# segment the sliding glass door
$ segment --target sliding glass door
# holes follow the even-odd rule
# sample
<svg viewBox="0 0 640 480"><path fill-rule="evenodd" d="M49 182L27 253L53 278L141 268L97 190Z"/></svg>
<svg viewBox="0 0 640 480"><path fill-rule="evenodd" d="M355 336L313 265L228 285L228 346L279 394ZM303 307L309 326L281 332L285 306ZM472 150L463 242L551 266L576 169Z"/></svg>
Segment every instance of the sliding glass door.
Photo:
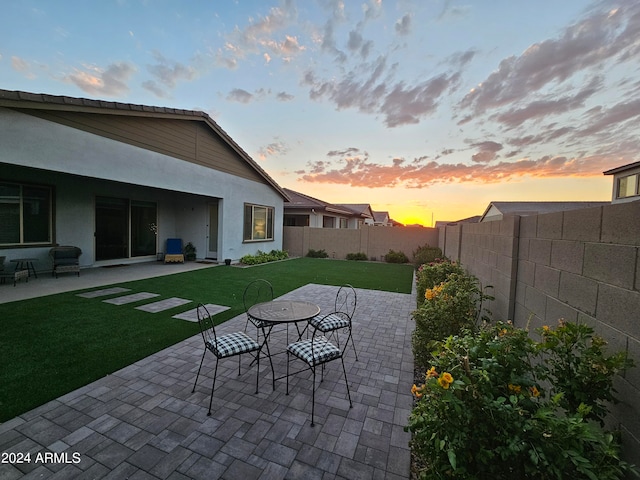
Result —
<svg viewBox="0 0 640 480"><path fill-rule="evenodd" d="M104 260L123 259L131 257L156 255L157 208L155 203L149 202L131 201L127 199L107 197L96 197L95 231L96 249L96 261Z"/></svg>

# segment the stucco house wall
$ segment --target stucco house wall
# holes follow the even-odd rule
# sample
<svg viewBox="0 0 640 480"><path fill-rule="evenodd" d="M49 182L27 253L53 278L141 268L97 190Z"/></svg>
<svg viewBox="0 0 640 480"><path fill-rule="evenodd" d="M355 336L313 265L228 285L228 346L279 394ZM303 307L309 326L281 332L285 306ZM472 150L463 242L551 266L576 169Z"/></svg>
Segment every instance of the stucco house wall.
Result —
<svg viewBox="0 0 640 480"><path fill-rule="evenodd" d="M26 112L0 106L0 180L54 186L54 243L77 245L84 251L80 259L82 266L100 265L95 258L95 196L119 197L157 203L158 222L157 251L163 253L166 238L178 237L195 245L200 259L208 255L209 203L218 204L218 220L217 259L236 259L259 250L282 249L283 206L285 195L274 182L265 181L261 172L240 175L203 164L183 160L154 149L120 141L67 125L47 120ZM244 203L274 207L274 234L272 241L243 242ZM0 250L7 258L32 257L37 259L36 268L44 270L50 267L48 252L51 245L8 247ZM118 260L128 262L149 260L149 257L132 257ZM245 160L238 155L239 169L248 169ZM232 164L234 160L232 152L225 161Z"/></svg>

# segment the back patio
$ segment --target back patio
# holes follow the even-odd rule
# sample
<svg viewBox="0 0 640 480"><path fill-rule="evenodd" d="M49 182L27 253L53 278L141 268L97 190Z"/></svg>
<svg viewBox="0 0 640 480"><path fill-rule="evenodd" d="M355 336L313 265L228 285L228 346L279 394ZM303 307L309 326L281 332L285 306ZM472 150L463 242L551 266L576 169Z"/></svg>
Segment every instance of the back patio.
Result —
<svg viewBox="0 0 640 480"><path fill-rule="evenodd" d="M412 312L415 307L415 295L358 289L358 306L354 319L354 336L359 360L348 347L345 360L354 408L349 409L340 362L330 362L316 393L316 427L310 427L311 373L292 377L290 396L285 395L284 380L277 382L275 392L271 387L271 370L261 363L259 393L255 395L255 367L248 369L249 358L243 358L243 374L238 378L236 358L220 361L211 417L206 416L215 359L208 354L195 393L191 393L203 347L201 335L196 335L92 383L0 425L0 453L30 454L30 463L1 463L0 479L34 478L227 479L336 479L409 478L410 461L409 436L403 429L412 406L413 358L411 350ZM324 310L331 310L337 287L309 284L288 293L283 298L312 300ZM97 269L82 273L83 289L130 280L136 269ZM36 291L52 293L54 288L65 288L60 280L40 278L16 287L4 286L1 294ZM220 334L245 328L245 315L239 315L217 327ZM161 274L162 265L140 266L137 275ZM275 357L275 370L284 372L286 355ZM188 268L207 268L192 262ZM39 452L51 452L57 455L37 456Z"/></svg>

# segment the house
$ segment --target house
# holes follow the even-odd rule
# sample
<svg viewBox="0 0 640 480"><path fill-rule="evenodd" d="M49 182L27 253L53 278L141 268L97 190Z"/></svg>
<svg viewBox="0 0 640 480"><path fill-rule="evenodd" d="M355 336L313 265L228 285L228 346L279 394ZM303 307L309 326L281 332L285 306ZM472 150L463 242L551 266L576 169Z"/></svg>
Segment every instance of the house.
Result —
<svg viewBox="0 0 640 480"><path fill-rule="evenodd" d="M612 203L621 203L640 200L640 161L608 170L602 173L605 175L613 175Z"/></svg>
<svg viewBox="0 0 640 480"><path fill-rule="evenodd" d="M284 204L284 226L308 226L314 228L346 228L357 229L373 216L369 206L345 204L333 204L289 189L283 188L289 199Z"/></svg>
<svg viewBox="0 0 640 480"><path fill-rule="evenodd" d="M356 215L357 219L357 228L359 228L363 225L374 225L373 212L371 208L370 204L337 204L340 206L348 209L352 211Z"/></svg>
<svg viewBox="0 0 640 480"><path fill-rule="evenodd" d="M570 210L607 205L609 202L594 202L588 201L576 202L568 201L564 202L560 201L538 202L512 202L494 201L489 204L480 218L479 222L483 222L501 220L506 216L513 215L525 216L542 214Z"/></svg>
<svg viewBox="0 0 640 480"><path fill-rule="evenodd" d="M167 238L179 238L194 245L199 258L236 260L260 249L282 249L283 204L287 197L282 188L205 112L15 91L0 90L0 253L8 258L35 257L37 269L51 269L47 251L54 245L73 245L82 249L81 266L97 266L155 260L164 249Z"/></svg>
<svg viewBox="0 0 640 480"><path fill-rule="evenodd" d="M373 211L374 219L374 226L402 226L402 224L394 220L389 216L389 212L385 211Z"/></svg>

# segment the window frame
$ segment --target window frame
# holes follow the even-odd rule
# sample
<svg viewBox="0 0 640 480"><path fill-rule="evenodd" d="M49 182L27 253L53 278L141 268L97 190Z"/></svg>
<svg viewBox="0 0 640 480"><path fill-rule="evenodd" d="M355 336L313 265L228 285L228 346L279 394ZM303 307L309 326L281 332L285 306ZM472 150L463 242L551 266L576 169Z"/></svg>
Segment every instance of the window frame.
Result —
<svg viewBox="0 0 640 480"><path fill-rule="evenodd" d="M626 175L618 177L617 180L616 199L624 199L629 198L640 195L640 172L637 172ZM629 181L633 177L635 176L633 188L633 192L630 194L622 194L622 186L623 180Z"/></svg>
<svg viewBox="0 0 640 480"><path fill-rule="evenodd" d="M18 202L18 242L12 242L0 243L0 248L39 246L54 245L54 215L55 207L54 203L55 195L55 187L51 185L23 182L0 180L0 184L8 186L18 187L19 191ZM47 240L25 241L25 236L28 231L28 225L25 225L25 215L27 210L25 207L25 189L38 189L46 191L47 194L46 199L48 211L46 213L47 229Z"/></svg>
<svg viewBox="0 0 640 480"><path fill-rule="evenodd" d="M274 241L275 235L275 207L271 206L251 203L244 203L243 216L243 243L270 242ZM264 212L263 216L265 223L263 228L259 228L257 221L263 219L257 217L256 212L260 213ZM260 237L260 233L264 228L264 237Z"/></svg>

